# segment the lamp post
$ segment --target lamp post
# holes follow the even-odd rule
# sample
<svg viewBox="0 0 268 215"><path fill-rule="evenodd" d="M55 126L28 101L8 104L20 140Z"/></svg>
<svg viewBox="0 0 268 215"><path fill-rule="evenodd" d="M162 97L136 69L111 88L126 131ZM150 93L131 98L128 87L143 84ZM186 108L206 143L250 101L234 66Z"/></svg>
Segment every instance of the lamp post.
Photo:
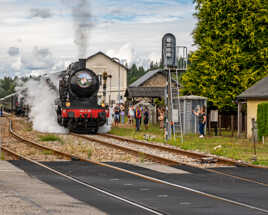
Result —
<svg viewBox="0 0 268 215"><path fill-rule="evenodd" d="M110 78L110 88L109 101L109 105L111 108L111 81L112 75L111 74L107 76L109 77L107 78Z"/></svg>
<svg viewBox="0 0 268 215"><path fill-rule="evenodd" d="M118 104L120 104L120 59L115 57L111 58L119 64L119 71L118 69L119 73L118 86Z"/></svg>

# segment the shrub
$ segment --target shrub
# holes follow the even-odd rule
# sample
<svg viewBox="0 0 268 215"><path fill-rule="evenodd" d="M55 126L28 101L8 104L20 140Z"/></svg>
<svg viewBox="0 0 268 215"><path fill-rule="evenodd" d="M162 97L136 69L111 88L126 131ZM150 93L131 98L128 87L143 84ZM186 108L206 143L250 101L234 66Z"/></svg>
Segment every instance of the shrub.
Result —
<svg viewBox="0 0 268 215"><path fill-rule="evenodd" d="M258 133L258 137L260 141L262 137L263 136L268 136L268 102L266 103L262 103L258 105L257 112L257 119Z"/></svg>

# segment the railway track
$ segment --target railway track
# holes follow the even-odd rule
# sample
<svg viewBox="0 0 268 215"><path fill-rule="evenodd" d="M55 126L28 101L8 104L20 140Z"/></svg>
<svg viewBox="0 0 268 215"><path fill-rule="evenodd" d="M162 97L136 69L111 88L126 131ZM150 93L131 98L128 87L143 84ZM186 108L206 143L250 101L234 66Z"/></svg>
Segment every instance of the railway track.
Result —
<svg viewBox="0 0 268 215"><path fill-rule="evenodd" d="M123 137L109 134L100 134L98 135L107 138L118 140L132 144L140 145L141 146L153 148L172 153L180 155L182 155L190 157L204 163L208 162L215 162L219 164L231 166L250 167L268 169L267 167L260 166L254 165L240 161L224 158L212 155L208 155L206 154L189 151L177 148L177 147L168 146L163 144L159 144L151 143Z"/></svg>
<svg viewBox="0 0 268 215"><path fill-rule="evenodd" d="M122 150L126 152L135 154L138 156L142 155L156 162L161 163L167 165L173 165L186 166L194 168L198 168L208 172L217 174L248 182L257 184L268 187L268 184L255 180L226 173L222 172L218 170L207 168L203 168L198 165L191 164L194 160L191 159L190 162L185 162L181 160L176 160L164 157L160 155L162 151L167 151L177 157L184 156L192 156L196 159L198 156L198 163L200 160L200 158L206 158L207 156L193 152L189 152L184 150L176 149L165 146L158 145L140 141L124 138L112 135L105 134L92 136L85 135L71 134L73 135L87 140L92 142L96 142L102 144ZM145 151L136 149L135 145L142 145L143 148L150 148L155 148L158 150L154 154L146 152ZM220 163L229 164L238 164L234 161L231 161L223 159ZM127 142L133 145L132 148L128 145L117 142L111 141L115 139L121 141ZM247 166L244 162L242 166ZM105 138L105 140L102 139ZM170 158L170 153L169 156Z"/></svg>
<svg viewBox="0 0 268 215"><path fill-rule="evenodd" d="M84 181L72 176L68 175L56 170L57 169L52 168L37 161L31 159L27 157L17 153L4 147L3 146L2 150L16 157L27 161L37 165L56 174L69 180L73 182L71 183L75 183L81 185L86 189L89 189L97 191L107 196L118 200L148 212L151 214L160 215L164 215L166 214L155 209L151 208L147 206L133 201L121 196L117 195L106 190L100 188L96 186L89 184Z"/></svg>
<svg viewBox="0 0 268 215"><path fill-rule="evenodd" d="M238 201L236 201L216 195L200 191L189 187L183 186L179 184L170 182L149 176L138 173L117 167L108 164L96 162L63 152L47 147L45 147L39 144L29 141L18 135L12 130L12 123L10 123L10 131L14 138L18 139L18 140L35 147L43 149L50 150L57 154L65 157L69 157L71 159L85 161L97 165L114 169L114 170L126 173L137 176L144 179L157 183L163 184L177 189L189 191L202 196L209 198L218 200L238 206L261 212L268 213L268 210ZM111 193L104 191L102 191L98 188L83 182L76 179L71 176L65 175L38 162L17 153L5 147L2 147L2 150L15 156L20 158L34 163L48 169L53 172L83 185L89 188L97 190L106 194L110 195ZM137 206L151 212L154 214L165 214L158 211L143 205ZM115 197L132 205L136 205L137 203L126 199L119 196L120 197ZM242 178L238 178L245 181L256 183L264 186L268 186L267 184L256 182ZM81 136L84 138L86 136Z"/></svg>

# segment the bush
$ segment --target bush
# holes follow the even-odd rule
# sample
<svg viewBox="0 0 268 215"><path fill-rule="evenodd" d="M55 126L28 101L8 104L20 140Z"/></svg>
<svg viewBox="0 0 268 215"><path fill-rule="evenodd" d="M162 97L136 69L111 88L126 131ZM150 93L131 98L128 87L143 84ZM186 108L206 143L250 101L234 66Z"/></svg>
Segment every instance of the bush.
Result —
<svg viewBox="0 0 268 215"><path fill-rule="evenodd" d="M260 141L262 137L263 136L268 136L268 103L262 103L258 105L257 114L257 119L258 133L258 137Z"/></svg>

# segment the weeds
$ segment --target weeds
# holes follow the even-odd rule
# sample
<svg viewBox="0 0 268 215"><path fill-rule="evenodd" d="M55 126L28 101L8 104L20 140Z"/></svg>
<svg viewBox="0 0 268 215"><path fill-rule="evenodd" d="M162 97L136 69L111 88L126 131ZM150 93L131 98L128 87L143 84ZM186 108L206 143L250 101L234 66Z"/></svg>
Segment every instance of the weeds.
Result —
<svg viewBox="0 0 268 215"><path fill-rule="evenodd" d="M90 149L88 149L88 154L87 152L88 159L90 159L92 155L92 150Z"/></svg>
<svg viewBox="0 0 268 215"><path fill-rule="evenodd" d="M139 153L140 162L143 163L144 162L146 157L144 153L143 152L139 152Z"/></svg>
<svg viewBox="0 0 268 215"><path fill-rule="evenodd" d="M47 155L52 155L54 153L50 150L44 150L43 149L42 154Z"/></svg>
<svg viewBox="0 0 268 215"><path fill-rule="evenodd" d="M0 156L0 160L5 160L5 157L3 152L1 152Z"/></svg>
<svg viewBox="0 0 268 215"><path fill-rule="evenodd" d="M57 141L61 143L62 144L64 144L63 140L59 137L55 135L51 134L47 134L49 135L42 136L40 137L40 141L44 141L45 142L50 141L54 142L52 141Z"/></svg>

